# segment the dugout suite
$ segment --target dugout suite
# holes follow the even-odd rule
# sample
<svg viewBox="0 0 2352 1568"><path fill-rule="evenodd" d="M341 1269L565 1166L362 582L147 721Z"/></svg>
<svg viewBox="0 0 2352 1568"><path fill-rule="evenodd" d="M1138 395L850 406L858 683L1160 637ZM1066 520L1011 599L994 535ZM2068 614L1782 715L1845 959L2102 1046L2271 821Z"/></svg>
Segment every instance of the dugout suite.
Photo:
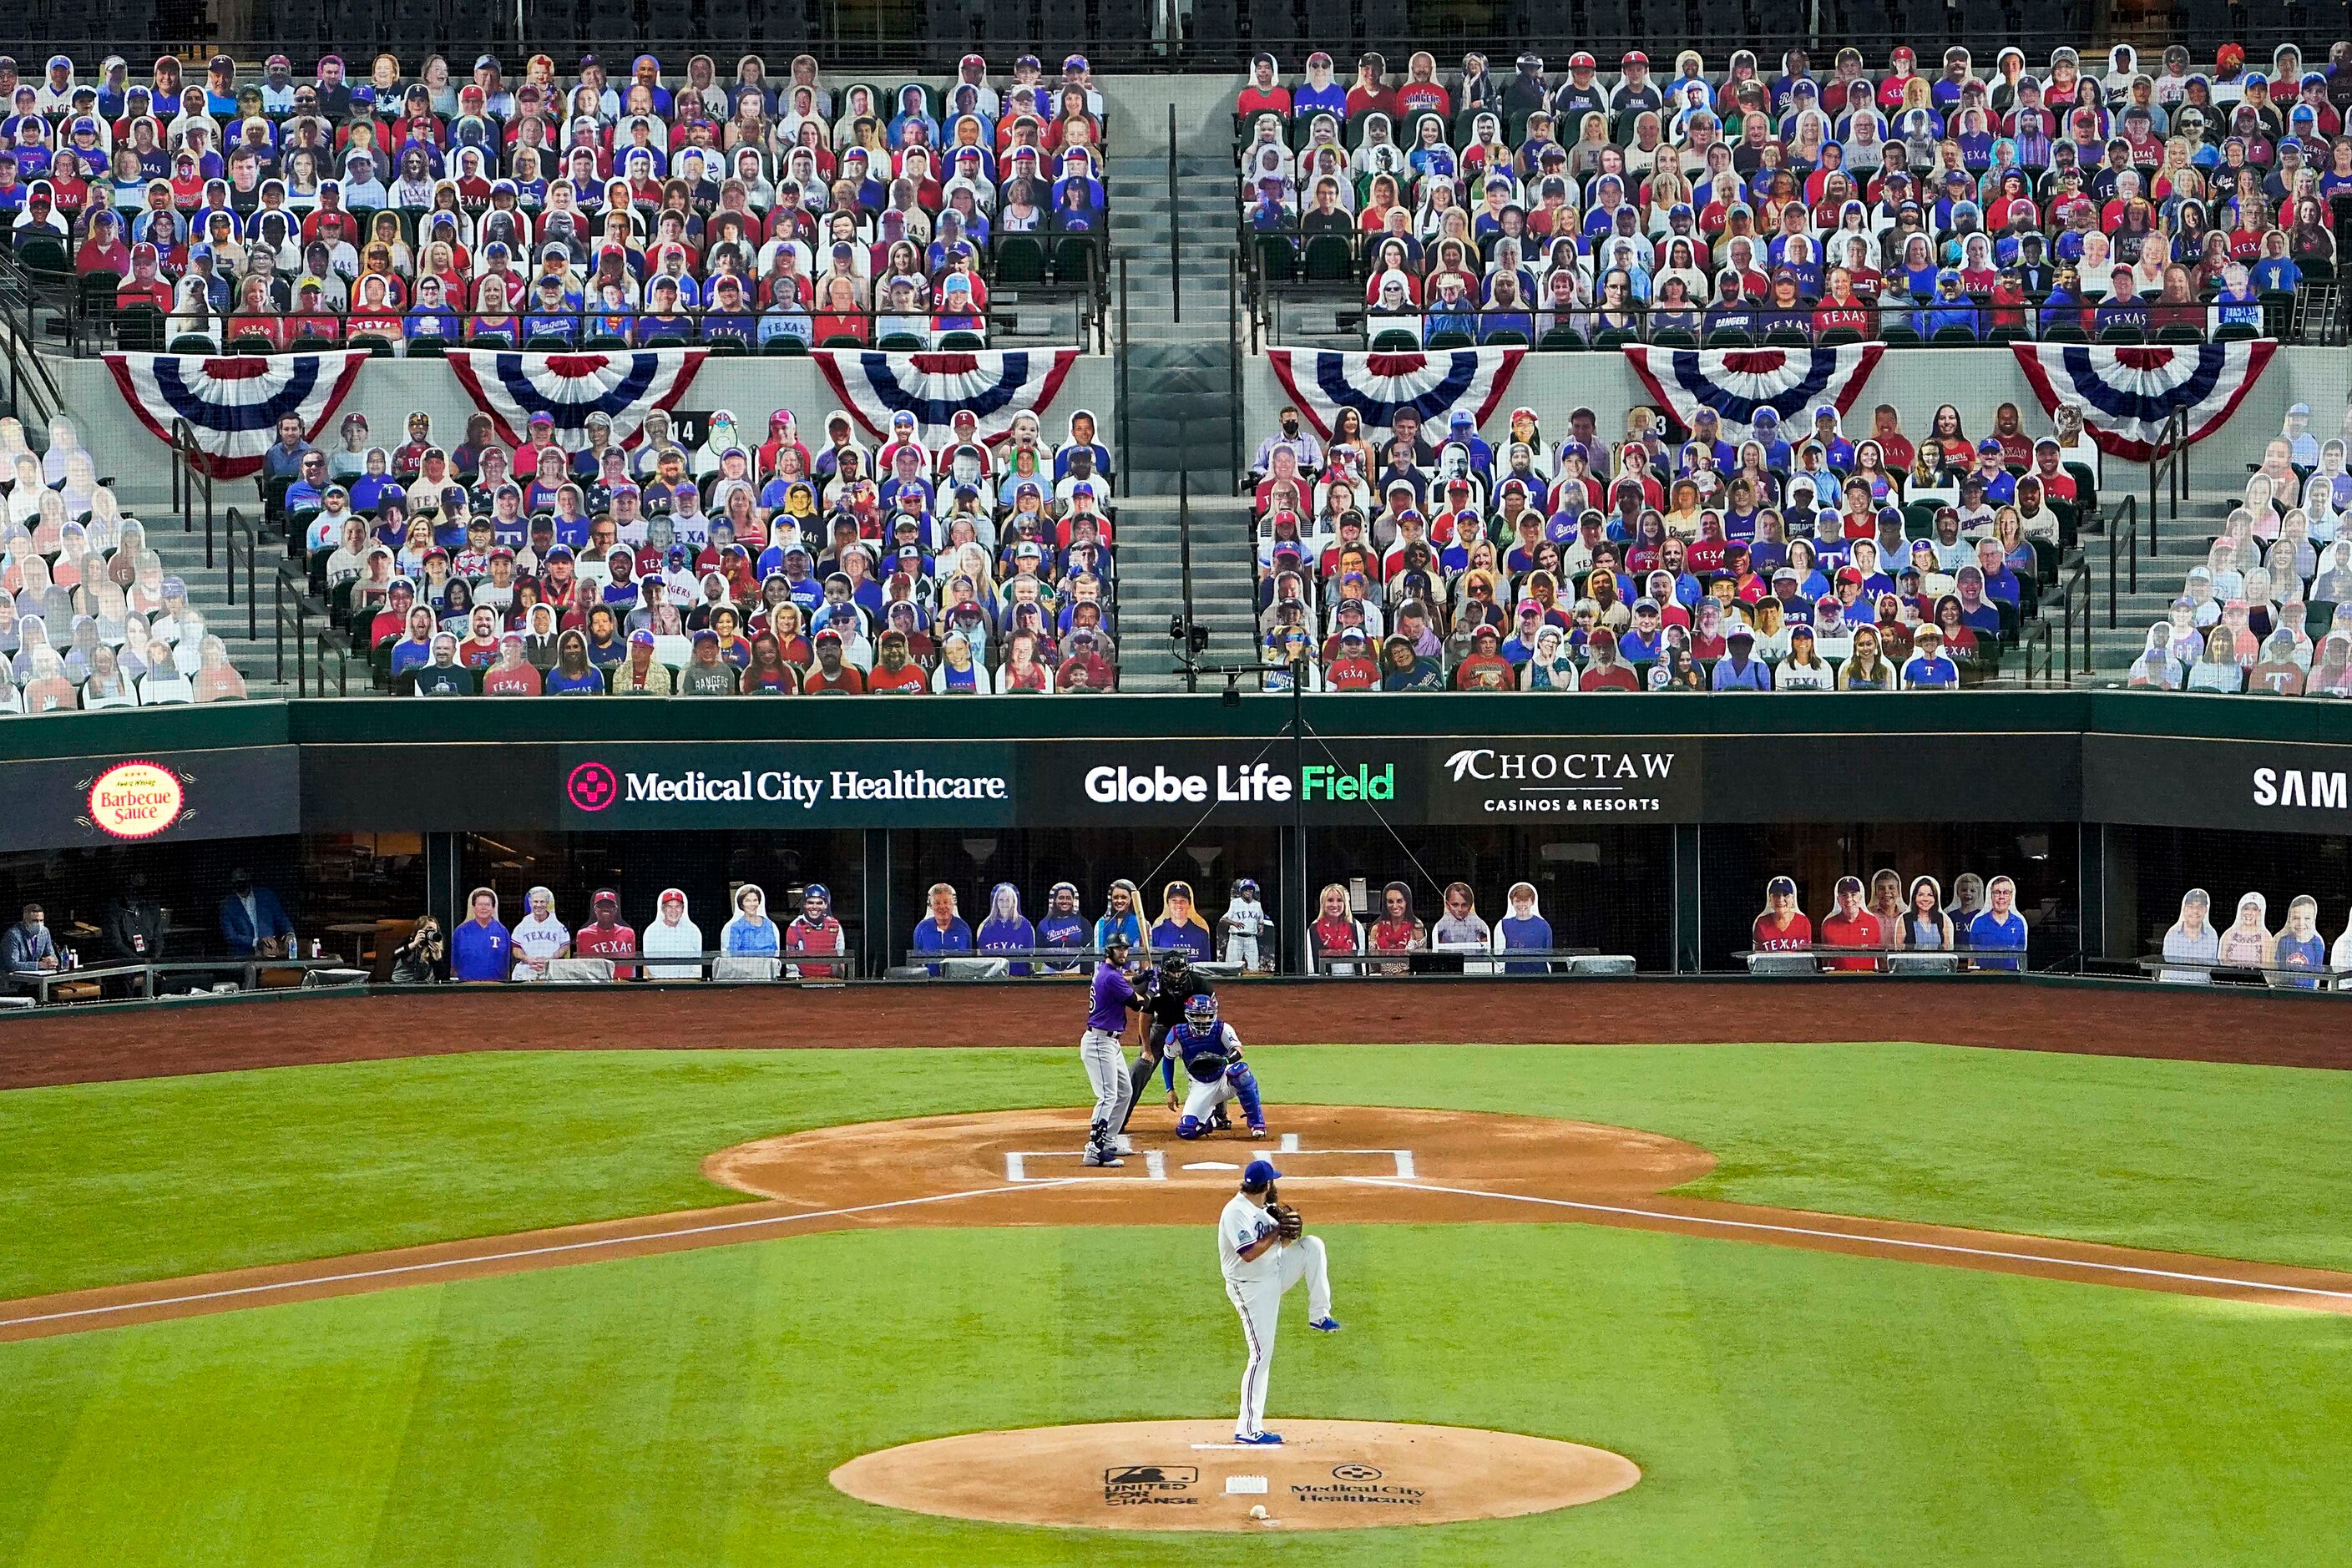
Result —
<svg viewBox="0 0 2352 1568"><path fill-rule="evenodd" d="M2150 950L2191 882L2216 893L2343 894L2352 747L2321 738L2333 709L2145 693L1982 691L1937 695L1342 696L1289 699L972 700L949 703L420 704L339 700L71 715L0 731L0 857L15 899L42 898L58 924L94 919L129 869L143 872L191 953L213 951L206 926L231 865L246 865L284 895L304 936L433 910L453 918L465 889L493 885L512 914L528 887L544 882L576 924L592 887L615 885L640 924L661 887L682 886L713 941L732 884L757 880L779 902L806 880L826 880L868 974L899 962L930 883L950 882L975 925L994 882L1014 882L1032 916L1054 880L1076 881L1091 914L1115 876L1141 881L1149 914L1170 879L1191 880L1213 916L1236 876L1255 877L1282 923L1285 963L1302 962L1304 913L1322 886L1406 882L1427 916L1444 882L1469 881L1491 921L1514 880L1534 882L1560 945L1633 953L1647 971L1735 968L1769 876L1792 874L1817 916L1843 873L2013 876L2040 967L2133 958ZM169 768L183 785L180 812L151 837L127 841L91 819L91 781L132 758Z"/></svg>

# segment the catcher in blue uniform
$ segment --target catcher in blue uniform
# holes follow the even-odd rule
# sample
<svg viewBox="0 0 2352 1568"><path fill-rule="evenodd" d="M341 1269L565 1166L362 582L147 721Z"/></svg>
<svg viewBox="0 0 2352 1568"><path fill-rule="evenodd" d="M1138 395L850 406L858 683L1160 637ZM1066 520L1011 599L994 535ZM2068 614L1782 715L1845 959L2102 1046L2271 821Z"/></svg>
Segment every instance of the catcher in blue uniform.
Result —
<svg viewBox="0 0 2352 1568"><path fill-rule="evenodd" d="M1185 999L1183 1021L1171 1029L1166 1038L1164 1059L1171 1110L1179 1104L1173 1080L1175 1066L1181 1063L1189 1082L1177 1128L1179 1137L1189 1140L1207 1136L1217 1110L1229 1100L1240 1100L1251 1139L1263 1138L1266 1131L1257 1081L1243 1058L1241 1044L1234 1031L1219 1018L1217 998L1213 994L1195 994Z"/></svg>

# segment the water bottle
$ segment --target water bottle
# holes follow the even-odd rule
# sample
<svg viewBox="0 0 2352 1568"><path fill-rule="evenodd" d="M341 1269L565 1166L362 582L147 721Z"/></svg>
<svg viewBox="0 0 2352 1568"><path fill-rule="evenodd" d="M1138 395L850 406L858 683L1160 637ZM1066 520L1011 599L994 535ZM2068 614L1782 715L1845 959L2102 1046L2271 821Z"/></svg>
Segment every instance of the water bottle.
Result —
<svg viewBox="0 0 2352 1568"><path fill-rule="evenodd" d="M322 943L320 939L315 936L310 940L310 955L312 960L320 960L322 956Z"/></svg>

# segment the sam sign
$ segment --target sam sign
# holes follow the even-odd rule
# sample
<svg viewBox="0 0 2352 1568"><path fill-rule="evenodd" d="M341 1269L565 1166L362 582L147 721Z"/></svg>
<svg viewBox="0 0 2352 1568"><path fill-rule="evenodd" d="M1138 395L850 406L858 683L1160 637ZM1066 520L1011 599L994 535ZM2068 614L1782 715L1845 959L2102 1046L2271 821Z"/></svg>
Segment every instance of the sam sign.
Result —
<svg viewBox="0 0 2352 1568"><path fill-rule="evenodd" d="M166 830L182 816L187 800L183 779L172 770L157 763L133 759L109 767L91 782L88 795L88 819L91 826L111 837L130 841L148 839Z"/></svg>

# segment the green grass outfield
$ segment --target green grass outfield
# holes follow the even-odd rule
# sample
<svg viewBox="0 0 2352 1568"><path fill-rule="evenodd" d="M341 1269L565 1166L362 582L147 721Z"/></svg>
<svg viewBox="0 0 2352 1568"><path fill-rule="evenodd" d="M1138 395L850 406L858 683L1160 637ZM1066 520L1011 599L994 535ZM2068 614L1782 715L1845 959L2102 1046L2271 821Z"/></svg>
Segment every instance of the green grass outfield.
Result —
<svg viewBox="0 0 2352 1568"><path fill-rule="evenodd" d="M1201 1233L1152 1227L843 1232L0 1345L0 1563L1264 1563L1263 1541L1074 1534L931 1521L843 1499L824 1476L856 1452L956 1430L1224 1412L1239 1371L1239 1342ZM1274 1413L1486 1425L1591 1442L1633 1457L1646 1479L1619 1499L1520 1521L1286 1538L1284 1563L2264 1563L2324 1561L2352 1531L2352 1320L2102 1288L1582 1226L1497 1225L1328 1229L1345 1334L1309 1336L1291 1312L1274 1374ZM696 1168L712 1147L819 1122L1076 1100L1083 1082L1069 1051L489 1055L0 1093L0 1297L726 1201ZM1253 1052L1274 1106L1305 1100L1525 1111L1648 1127L1721 1155L1708 1196L2352 1268L2352 1075L1906 1046L1345 1048Z"/></svg>

